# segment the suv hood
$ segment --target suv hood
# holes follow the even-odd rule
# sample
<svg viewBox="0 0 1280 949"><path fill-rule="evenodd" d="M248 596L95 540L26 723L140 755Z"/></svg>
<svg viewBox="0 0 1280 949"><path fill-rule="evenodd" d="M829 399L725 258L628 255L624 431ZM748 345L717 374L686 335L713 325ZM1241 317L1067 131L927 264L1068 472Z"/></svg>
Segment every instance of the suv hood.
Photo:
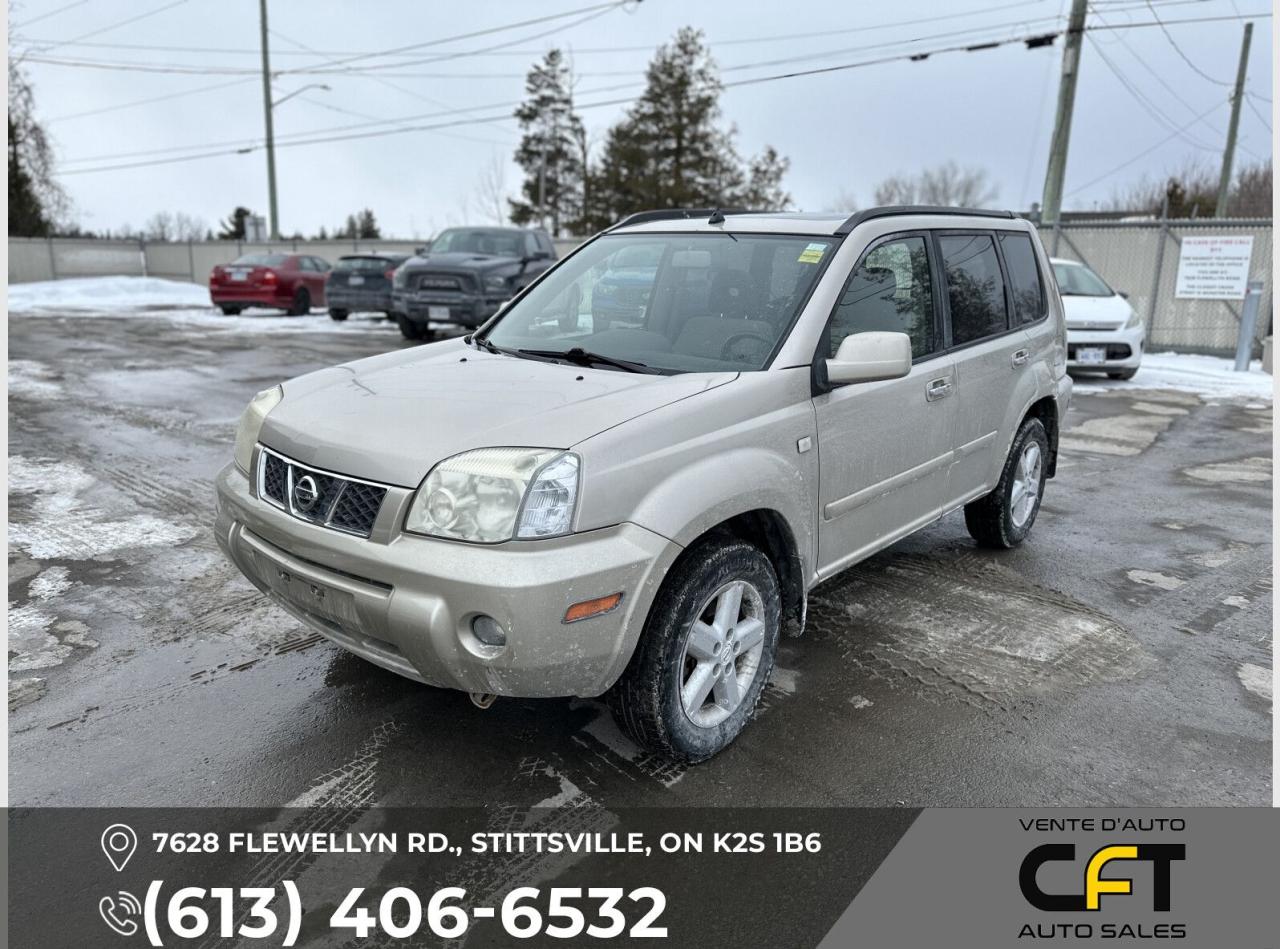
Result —
<svg viewBox="0 0 1280 949"><path fill-rule="evenodd" d="M471 272L484 272L492 269L514 265L518 266L522 264L521 258L509 256L462 252L449 252L434 254L429 253L424 257L415 257L405 263L406 273L418 270L445 270Z"/></svg>
<svg viewBox="0 0 1280 949"><path fill-rule="evenodd" d="M307 465L388 484L416 488L436 463L459 452L482 447L519 446L568 449L587 438L646 413L732 381L737 374L714 373L662 376L580 367L477 351L458 339L382 355L305 375L284 384L284 400L269 413L260 436L262 443Z"/></svg>

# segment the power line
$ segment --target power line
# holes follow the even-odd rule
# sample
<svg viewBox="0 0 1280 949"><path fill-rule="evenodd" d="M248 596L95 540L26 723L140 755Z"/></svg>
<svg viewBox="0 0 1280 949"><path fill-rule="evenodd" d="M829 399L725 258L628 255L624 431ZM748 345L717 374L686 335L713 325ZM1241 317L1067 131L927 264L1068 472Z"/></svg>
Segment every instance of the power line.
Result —
<svg viewBox="0 0 1280 949"><path fill-rule="evenodd" d="M245 84L253 80L252 76L198 87L132 101L115 105L52 117L46 121L51 124L74 120L85 117L94 116L188 96Z"/></svg>
<svg viewBox="0 0 1280 949"><path fill-rule="evenodd" d="M954 45L921 52L890 55L862 61L737 80L721 84L724 89L760 84L805 76L819 75L895 62L923 60L935 55L975 50L974 45ZM512 120L509 111L496 115L461 119L425 125L400 125L392 128L343 134L296 138L290 141L277 142L277 147L291 147L366 139L473 124L488 124ZM226 148L179 157L98 166L67 171L62 174L83 174L189 161L234 154L251 152L262 146L258 143L244 148ZM1004 45L1041 39L1042 35L1027 35L977 45L977 49L985 50ZM632 103L633 99L628 97L576 104L580 110ZM1086 32L1120 30L1156 25L1145 22L1086 27ZM1244 18L1225 16L1178 22L1199 22ZM499 107L495 106L458 108L455 113ZM1205 112L1177 132L1182 132L1209 112ZM1270 13L1252 15L1257 18L1271 17ZM615 88L629 88L637 83L629 83ZM604 87L587 94L610 91ZM398 121L412 121L413 116ZM355 130L361 126L348 126Z"/></svg>
<svg viewBox="0 0 1280 949"><path fill-rule="evenodd" d="M1246 103L1269 133L1272 131L1272 127L1268 120L1257 107L1253 102L1253 94L1245 93Z"/></svg>
<svg viewBox="0 0 1280 949"><path fill-rule="evenodd" d="M180 5L185 4L189 0L172 0L172 2L161 6L79 35L70 40L57 43L41 50L45 52L67 43L75 42L105 33L156 15Z"/></svg>
<svg viewBox="0 0 1280 949"><path fill-rule="evenodd" d="M1220 102L1204 112L1199 114L1186 124L1158 142L1124 162L1116 166L1103 174L1076 188L1067 194L1069 198L1087 189L1135 163L1163 146L1200 120L1222 105Z"/></svg>
<svg viewBox="0 0 1280 949"><path fill-rule="evenodd" d="M1186 54L1176 42L1160 18L1151 2L1147 0L1146 4L1152 15L1160 26L1163 33L1170 44L1187 65L1200 76L1210 82L1231 89L1232 83L1221 81L1203 72Z"/></svg>
<svg viewBox="0 0 1280 949"><path fill-rule="evenodd" d="M13 30L22 29L28 26L52 17L71 9L85 4L89 0L74 0L74 2L65 5L18 24L13 24Z"/></svg>

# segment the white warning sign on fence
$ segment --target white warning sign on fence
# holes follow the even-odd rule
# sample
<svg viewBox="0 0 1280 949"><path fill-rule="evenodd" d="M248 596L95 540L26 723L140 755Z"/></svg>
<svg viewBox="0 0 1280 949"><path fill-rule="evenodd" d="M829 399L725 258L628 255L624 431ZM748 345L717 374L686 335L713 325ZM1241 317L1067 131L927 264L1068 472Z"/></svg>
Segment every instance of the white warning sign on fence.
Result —
<svg viewBox="0 0 1280 949"><path fill-rule="evenodd" d="M1183 236L1175 292L1177 298L1198 299L1240 300L1244 298L1248 281L1253 241L1253 236Z"/></svg>

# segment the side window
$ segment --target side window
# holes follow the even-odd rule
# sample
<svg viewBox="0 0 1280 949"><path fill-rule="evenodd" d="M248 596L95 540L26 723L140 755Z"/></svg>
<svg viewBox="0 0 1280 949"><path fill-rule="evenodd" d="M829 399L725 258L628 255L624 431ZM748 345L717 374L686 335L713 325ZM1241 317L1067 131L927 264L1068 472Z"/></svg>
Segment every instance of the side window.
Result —
<svg viewBox="0 0 1280 949"><path fill-rule="evenodd" d="M1013 292L1015 319L1020 324L1034 323L1045 314L1045 296L1032 241L1028 234L1016 232L1000 232L999 238Z"/></svg>
<svg viewBox="0 0 1280 949"><path fill-rule="evenodd" d="M992 236L988 234L967 234L963 235L940 235L939 241L946 279L950 309L953 345L960 345L1004 332L1008 326L1003 280Z"/></svg>
<svg viewBox="0 0 1280 949"><path fill-rule="evenodd" d="M305 256L298 258L299 269L306 271L313 271L316 269L312 262L312 258Z"/></svg>
<svg viewBox="0 0 1280 949"><path fill-rule="evenodd" d="M324 273L330 269L329 264L323 259L316 257L311 257L313 265L317 271Z"/></svg>
<svg viewBox="0 0 1280 949"><path fill-rule="evenodd" d="M832 319L830 330L830 356L834 357L844 339L851 334L870 331L904 332L911 338L913 358L920 359L938 350L929 260L925 239L920 236L907 236L889 240L872 248L858 265L845 288Z"/></svg>

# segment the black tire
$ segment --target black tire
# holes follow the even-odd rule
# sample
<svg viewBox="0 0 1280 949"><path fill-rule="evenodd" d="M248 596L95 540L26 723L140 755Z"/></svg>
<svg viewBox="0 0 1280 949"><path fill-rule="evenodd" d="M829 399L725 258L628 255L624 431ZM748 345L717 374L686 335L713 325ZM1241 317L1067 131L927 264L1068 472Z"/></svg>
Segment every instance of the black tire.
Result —
<svg viewBox="0 0 1280 949"><path fill-rule="evenodd" d="M1041 503L1048 467L1048 439L1043 425L1039 419L1030 418L1023 421L1014 439L997 485L990 493L966 505L964 509L966 526L971 536L980 546L998 549L1008 549L1020 545L1033 527ZM1020 472L1020 462L1029 442L1033 442L1038 446L1040 459L1036 497L1029 513L1021 524L1015 522L1012 494Z"/></svg>
<svg viewBox="0 0 1280 949"><path fill-rule="evenodd" d="M413 341L427 341L433 338L434 334L427 324L415 322L402 314L394 314L393 316L404 338Z"/></svg>
<svg viewBox="0 0 1280 949"><path fill-rule="evenodd" d="M289 316L301 316L309 314L311 306L311 300L309 291L305 288L299 288L295 293L292 303L287 312Z"/></svg>
<svg viewBox="0 0 1280 949"><path fill-rule="evenodd" d="M608 693L607 700L619 727L641 746L679 761L697 762L711 757L732 743L752 716L773 668L780 627L780 591L770 560L755 546L730 538L710 541L688 552L669 573L651 607L642 635L623 675ZM764 623L762 650L755 664L754 677L741 693L741 701L723 721L709 725L696 724L685 711L679 692L693 658L685 654L693 623L716 592L735 580L746 581L760 595L750 608ZM748 655L733 659L736 671ZM717 694L713 691L706 699L710 702Z"/></svg>
<svg viewBox="0 0 1280 949"><path fill-rule="evenodd" d="M219 308L224 315L233 316L238 315L242 312L242 307L229 305L220 305Z"/></svg>
<svg viewBox="0 0 1280 949"><path fill-rule="evenodd" d="M344 321L348 318L349 310L330 308L328 312L332 320L339 321Z"/></svg>
<svg viewBox="0 0 1280 949"><path fill-rule="evenodd" d="M1115 380L1131 380L1137 373L1137 367L1118 371L1112 371L1107 373L1108 378Z"/></svg>

